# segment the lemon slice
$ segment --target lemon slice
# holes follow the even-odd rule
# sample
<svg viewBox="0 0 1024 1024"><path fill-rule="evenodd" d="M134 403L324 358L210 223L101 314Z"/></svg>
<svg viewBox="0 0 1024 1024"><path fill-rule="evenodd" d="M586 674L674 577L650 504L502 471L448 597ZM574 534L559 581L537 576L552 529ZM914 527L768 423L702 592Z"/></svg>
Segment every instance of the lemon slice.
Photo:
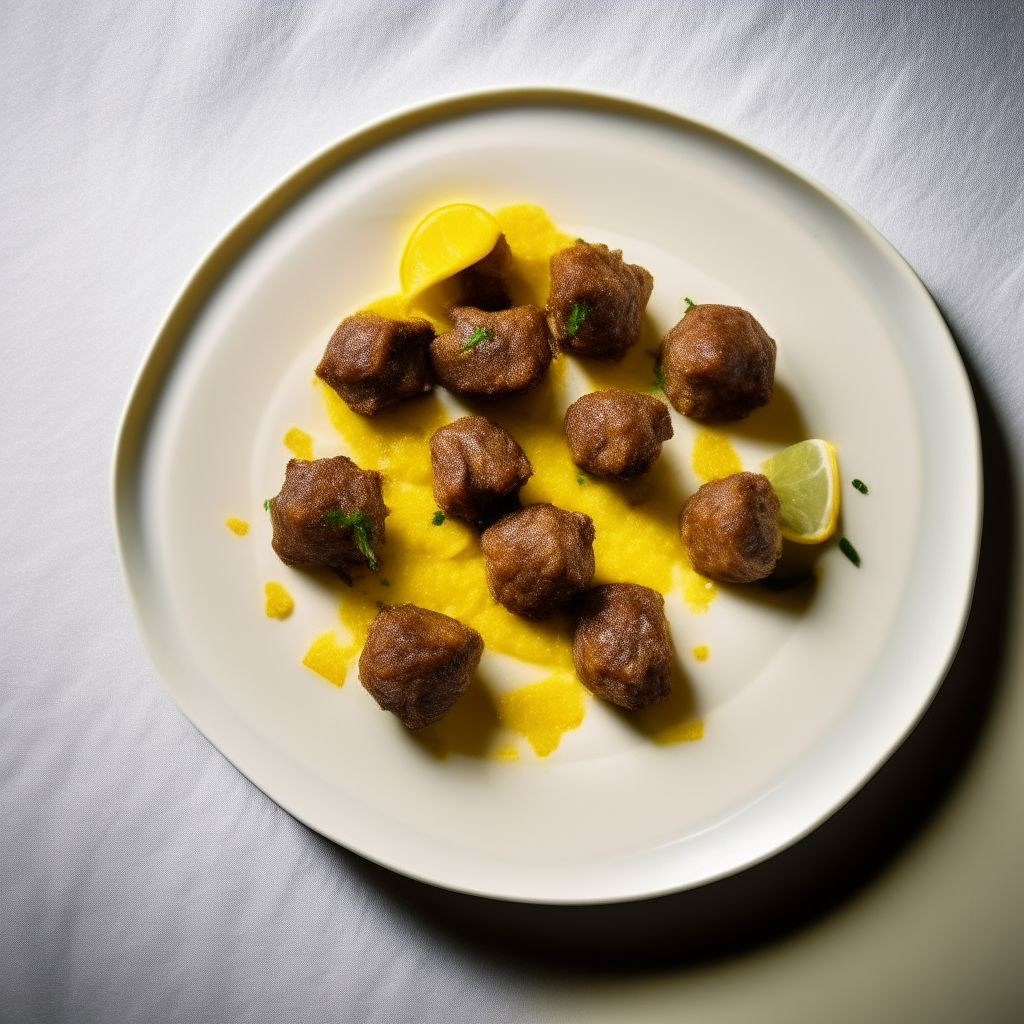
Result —
<svg viewBox="0 0 1024 1024"><path fill-rule="evenodd" d="M488 255L498 240L500 229L494 215L474 204L456 203L437 208L427 215L417 226L409 237L400 262L400 281L402 290L406 297L412 296L468 267Z"/></svg>
<svg viewBox="0 0 1024 1024"><path fill-rule="evenodd" d="M838 469L834 446L820 438L800 442L771 457L762 464L762 470L769 479L781 503L780 515L782 536L797 543L814 544L823 541L832 535L836 528L840 502L840 491Z"/></svg>

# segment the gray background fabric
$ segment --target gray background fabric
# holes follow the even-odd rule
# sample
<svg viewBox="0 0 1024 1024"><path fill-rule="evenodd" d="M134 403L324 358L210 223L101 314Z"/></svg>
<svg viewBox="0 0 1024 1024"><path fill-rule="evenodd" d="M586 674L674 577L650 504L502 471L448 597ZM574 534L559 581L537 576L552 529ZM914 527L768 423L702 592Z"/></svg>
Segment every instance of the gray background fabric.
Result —
<svg viewBox="0 0 1024 1024"><path fill-rule="evenodd" d="M585 2L29 3L0 3L0 398L2 627L0 638L0 1018L4 1021L239 1021L447 1022L556 1021L1012 1021L1024 1018L1024 811L1024 682L1015 548L1017 469L1024 454L1024 360L1021 356L1024 216L1024 8L1015 3L797 3ZM407 897L393 879L303 828L247 782L193 728L164 693L136 634L115 560L107 479L118 416L146 347L188 273L218 236L284 174L339 136L398 107L454 91L506 84L571 84L619 91L713 119L775 150L824 182L868 218L907 258L936 298L970 364L987 418L987 469L1002 480L995 538L1014 567L1008 652L977 685L989 694L938 808L853 893L791 932L704 965L691 958L627 975L572 971L557 959L515 958Z"/></svg>

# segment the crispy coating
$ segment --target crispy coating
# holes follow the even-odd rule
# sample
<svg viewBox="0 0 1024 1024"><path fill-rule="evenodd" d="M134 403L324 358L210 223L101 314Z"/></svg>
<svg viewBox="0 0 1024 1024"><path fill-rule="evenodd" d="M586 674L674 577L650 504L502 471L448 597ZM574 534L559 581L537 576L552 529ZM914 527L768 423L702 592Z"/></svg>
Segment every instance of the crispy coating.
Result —
<svg viewBox="0 0 1024 1024"><path fill-rule="evenodd" d="M595 532L591 517L581 513L566 511L549 504L534 504L504 516L484 532L481 539L489 591L494 599L513 612L529 619L543 619L584 592L590 584L595 570L593 543Z"/></svg>
<svg viewBox="0 0 1024 1024"><path fill-rule="evenodd" d="M466 691L479 664L484 647L483 640L477 631L446 615L410 604L383 607L370 625L359 661L359 681L383 709L395 713L407 728L415 731L441 719Z"/></svg>
<svg viewBox="0 0 1024 1024"><path fill-rule="evenodd" d="M351 571L369 566L367 557L359 543L357 530L352 526L330 524L328 513L361 513L366 539L375 561L380 561L380 548L385 539L385 519L390 511L383 502L379 472L361 470L352 460L344 456L308 461L292 459L287 464L284 483L278 495L268 501L273 531L272 547L286 565L322 565L333 569L351 581Z"/></svg>
<svg viewBox="0 0 1024 1024"><path fill-rule="evenodd" d="M364 310L347 318L335 330L315 374L336 391L352 411L370 417L407 399L432 392L433 379L428 352L434 331L426 319L395 320Z"/></svg>
<svg viewBox="0 0 1024 1024"><path fill-rule="evenodd" d="M753 410L768 403L773 395L776 343L750 313L738 307L712 304L693 305L663 339L661 358L665 392L674 407L681 413L699 420L719 419L734 420L745 418Z"/></svg>
<svg viewBox="0 0 1024 1024"><path fill-rule="evenodd" d="M703 484L687 502L680 517L680 534L694 568L702 575L725 582L751 582L765 578L774 570L782 551L782 539L779 521L780 502L767 477L761 474L743 472Z"/></svg>
<svg viewBox="0 0 1024 1024"><path fill-rule="evenodd" d="M455 275L455 279L460 295L458 305L469 306L482 310L492 312L508 309L513 305L508 293L508 280L513 270L513 257L505 236L501 234L491 252L481 260Z"/></svg>
<svg viewBox="0 0 1024 1024"><path fill-rule="evenodd" d="M509 502L515 502L519 490L533 474L533 468L520 446L506 430L483 416L466 416L443 426L434 433L430 441L434 500L446 514L459 517L479 526L510 510Z"/></svg>
<svg viewBox="0 0 1024 1024"><path fill-rule="evenodd" d="M616 583L599 586L587 592L575 629L573 648L575 668L580 681L595 695L629 710L639 710L670 696L674 648L661 594L650 588L630 583Z"/></svg>
<svg viewBox="0 0 1024 1024"><path fill-rule="evenodd" d="M579 242L554 254L550 258L551 286L547 309L550 333L567 352L599 359L619 360L639 338L645 309L653 288L653 277L645 268L623 262L621 250L612 251L605 245Z"/></svg>
<svg viewBox="0 0 1024 1024"><path fill-rule="evenodd" d="M455 394L486 397L520 393L536 385L547 371L554 354L543 312L536 307L527 305L496 312L488 312L468 306L453 307L448 313L454 328L434 339L430 346L430 356L437 381ZM481 331L490 332L488 336L467 348Z"/></svg>
<svg viewBox="0 0 1024 1024"><path fill-rule="evenodd" d="M647 472L660 454L662 443L674 435L668 407L654 396L618 389L608 389L585 395L571 405L564 418L564 428L573 463L596 476L628 480Z"/></svg>

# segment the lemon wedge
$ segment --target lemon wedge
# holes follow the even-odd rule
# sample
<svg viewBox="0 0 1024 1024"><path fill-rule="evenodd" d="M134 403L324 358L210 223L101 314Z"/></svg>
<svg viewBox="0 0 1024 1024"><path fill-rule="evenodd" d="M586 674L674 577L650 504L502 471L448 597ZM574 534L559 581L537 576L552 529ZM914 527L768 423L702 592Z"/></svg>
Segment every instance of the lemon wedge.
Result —
<svg viewBox="0 0 1024 1024"><path fill-rule="evenodd" d="M834 446L820 438L803 441L783 450L762 463L762 470L769 479L780 501L781 533L786 539L803 544L814 544L825 540L833 534L836 528L840 503L840 490L838 468Z"/></svg>
<svg viewBox="0 0 1024 1024"><path fill-rule="evenodd" d="M481 207L466 203L457 203L440 207L427 214L410 235L401 259L399 272L402 291L407 298L417 294L486 257L494 247L501 232L497 221L493 215Z"/></svg>

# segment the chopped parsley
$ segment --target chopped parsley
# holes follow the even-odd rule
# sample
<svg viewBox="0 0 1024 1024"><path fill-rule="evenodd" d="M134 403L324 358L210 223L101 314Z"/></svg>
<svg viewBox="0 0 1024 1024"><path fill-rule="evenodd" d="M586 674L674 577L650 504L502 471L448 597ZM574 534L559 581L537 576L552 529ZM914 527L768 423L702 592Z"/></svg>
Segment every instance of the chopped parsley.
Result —
<svg viewBox="0 0 1024 1024"><path fill-rule="evenodd" d="M651 390L654 392L664 391L665 381L665 377L661 362L655 362L653 370L654 376L654 382Z"/></svg>
<svg viewBox="0 0 1024 1024"><path fill-rule="evenodd" d="M386 579L380 579L380 584L384 586L390 586L390 581Z"/></svg>
<svg viewBox="0 0 1024 1024"><path fill-rule="evenodd" d="M581 237L576 237L574 241L577 243L583 244L587 244L585 240Z"/></svg>
<svg viewBox="0 0 1024 1024"><path fill-rule="evenodd" d="M438 509L433 515L431 522L435 526L439 526L443 524L446 518L445 514L442 510Z"/></svg>
<svg viewBox="0 0 1024 1024"><path fill-rule="evenodd" d="M323 516L323 520L326 525L333 528L351 527L357 545L364 556L370 569L376 573L378 566L377 560L370 546L369 535L373 525L369 517L364 513L360 511L347 512L335 509L327 511Z"/></svg>
<svg viewBox="0 0 1024 1024"><path fill-rule="evenodd" d="M869 493L869 488L864 482L859 479L854 479L852 482L852 486L861 493L865 495Z"/></svg>
<svg viewBox="0 0 1024 1024"><path fill-rule="evenodd" d="M264 500L263 506L265 511L269 511L270 498Z"/></svg>
<svg viewBox="0 0 1024 1024"><path fill-rule="evenodd" d="M477 327L467 341L461 347L459 352L464 353L473 349L480 343L491 339L494 334L493 330L485 328Z"/></svg>
<svg viewBox="0 0 1024 1024"><path fill-rule="evenodd" d="M592 308L590 304L584 300L579 300L572 303L566 324L566 337L571 339L576 335L579 329L585 321Z"/></svg>
<svg viewBox="0 0 1024 1024"><path fill-rule="evenodd" d="M586 481L582 473L578 473L576 477L576 481L580 486L584 485Z"/></svg>
<svg viewBox="0 0 1024 1024"><path fill-rule="evenodd" d="M695 303L688 297L684 297L684 301L686 302L687 306L687 311L695 306Z"/></svg>
<svg viewBox="0 0 1024 1024"><path fill-rule="evenodd" d="M846 537L842 537L839 542L839 548L843 553L855 566L860 567L861 563L861 557L851 543Z"/></svg>

